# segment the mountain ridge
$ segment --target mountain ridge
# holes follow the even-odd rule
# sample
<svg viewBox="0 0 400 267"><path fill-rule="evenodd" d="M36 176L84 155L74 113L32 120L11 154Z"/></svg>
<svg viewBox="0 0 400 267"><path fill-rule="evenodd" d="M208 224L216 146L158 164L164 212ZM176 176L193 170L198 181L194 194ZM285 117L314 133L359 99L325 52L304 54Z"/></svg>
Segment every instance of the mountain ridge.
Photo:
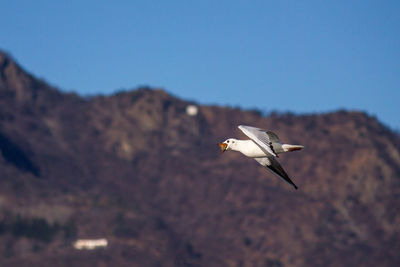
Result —
<svg viewBox="0 0 400 267"><path fill-rule="evenodd" d="M361 112L340 111L324 114L301 115L272 113L267 117L256 111L244 111L238 108L199 105L179 99L162 90L141 89L85 99L75 94L65 94L26 73L10 58L0 53L0 168L2 175L0 183L0 256L0 264L9 266L42 265L72 266L93 265L146 266L312 266L328 265L395 266L400 262L397 252L399 248L400 168L400 140L397 134L373 117ZM237 153L219 153L217 143L229 137L244 137L236 127L239 123L274 130L284 142L300 143L306 147L303 151L283 154L279 160L299 188L296 192L249 159ZM93 256L86 252L73 250L71 244L74 239L104 237L110 241L110 246ZM185 112L188 105L197 105L199 113L192 117ZM42 235L33 235L39 223Z"/></svg>

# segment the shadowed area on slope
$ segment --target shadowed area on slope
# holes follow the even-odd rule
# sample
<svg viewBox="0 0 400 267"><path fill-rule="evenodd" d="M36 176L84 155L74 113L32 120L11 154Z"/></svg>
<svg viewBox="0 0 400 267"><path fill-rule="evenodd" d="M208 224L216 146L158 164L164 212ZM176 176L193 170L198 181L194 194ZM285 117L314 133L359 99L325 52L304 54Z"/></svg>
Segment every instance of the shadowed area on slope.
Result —
<svg viewBox="0 0 400 267"><path fill-rule="evenodd" d="M13 165L17 168L23 171L32 173L36 177L40 176L40 172L38 167L33 163L23 149L22 149L2 134L0 132L0 150L2 154L6 161L7 161Z"/></svg>

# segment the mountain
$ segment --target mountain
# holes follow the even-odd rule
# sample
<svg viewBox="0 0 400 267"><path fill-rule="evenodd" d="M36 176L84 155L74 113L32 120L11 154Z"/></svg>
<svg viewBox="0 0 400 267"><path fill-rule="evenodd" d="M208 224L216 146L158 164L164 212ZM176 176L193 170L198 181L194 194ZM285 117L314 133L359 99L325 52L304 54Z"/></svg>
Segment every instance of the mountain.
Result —
<svg viewBox="0 0 400 267"><path fill-rule="evenodd" d="M400 136L383 125L375 118L358 111L340 111L323 114L302 115L273 113L266 117L256 110L201 105L177 98L164 91L145 88L90 98L64 93L27 73L7 54L0 52L0 266L322 266L400 266ZM245 138L237 128L239 123L274 130L284 142L304 145L305 149L280 156L279 160L299 188L295 190L272 175L253 160L234 152L220 153L217 143L229 137ZM92 251L75 250L71 244L79 238L107 238L109 247ZM186 111L187 105L197 105L199 114L190 117Z"/></svg>

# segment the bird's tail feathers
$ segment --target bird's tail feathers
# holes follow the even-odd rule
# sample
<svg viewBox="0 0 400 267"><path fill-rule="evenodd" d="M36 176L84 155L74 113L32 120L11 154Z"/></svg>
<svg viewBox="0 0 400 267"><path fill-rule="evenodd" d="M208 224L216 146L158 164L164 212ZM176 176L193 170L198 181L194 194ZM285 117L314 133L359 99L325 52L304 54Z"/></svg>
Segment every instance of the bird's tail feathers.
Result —
<svg viewBox="0 0 400 267"><path fill-rule="evenodd" d="M303 149L305 147L301 145L293 145L287 144L283 144L282 147L284 151L285 152L289 152Z"/></svg>

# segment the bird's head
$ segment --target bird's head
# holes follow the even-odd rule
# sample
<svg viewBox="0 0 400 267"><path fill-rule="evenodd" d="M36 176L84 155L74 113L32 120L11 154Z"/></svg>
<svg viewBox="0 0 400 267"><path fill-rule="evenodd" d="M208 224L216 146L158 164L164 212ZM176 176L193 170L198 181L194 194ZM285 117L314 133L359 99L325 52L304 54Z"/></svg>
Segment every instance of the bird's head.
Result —
<svg viewBox="0 0 400 267"><path fill-rule="evenodd" d="M231 138L228 139L223 142L218 144L222 151L222 153L226 151L227 150L232 150L232 148L236 145L236 141L238 140Z"/></svg>

